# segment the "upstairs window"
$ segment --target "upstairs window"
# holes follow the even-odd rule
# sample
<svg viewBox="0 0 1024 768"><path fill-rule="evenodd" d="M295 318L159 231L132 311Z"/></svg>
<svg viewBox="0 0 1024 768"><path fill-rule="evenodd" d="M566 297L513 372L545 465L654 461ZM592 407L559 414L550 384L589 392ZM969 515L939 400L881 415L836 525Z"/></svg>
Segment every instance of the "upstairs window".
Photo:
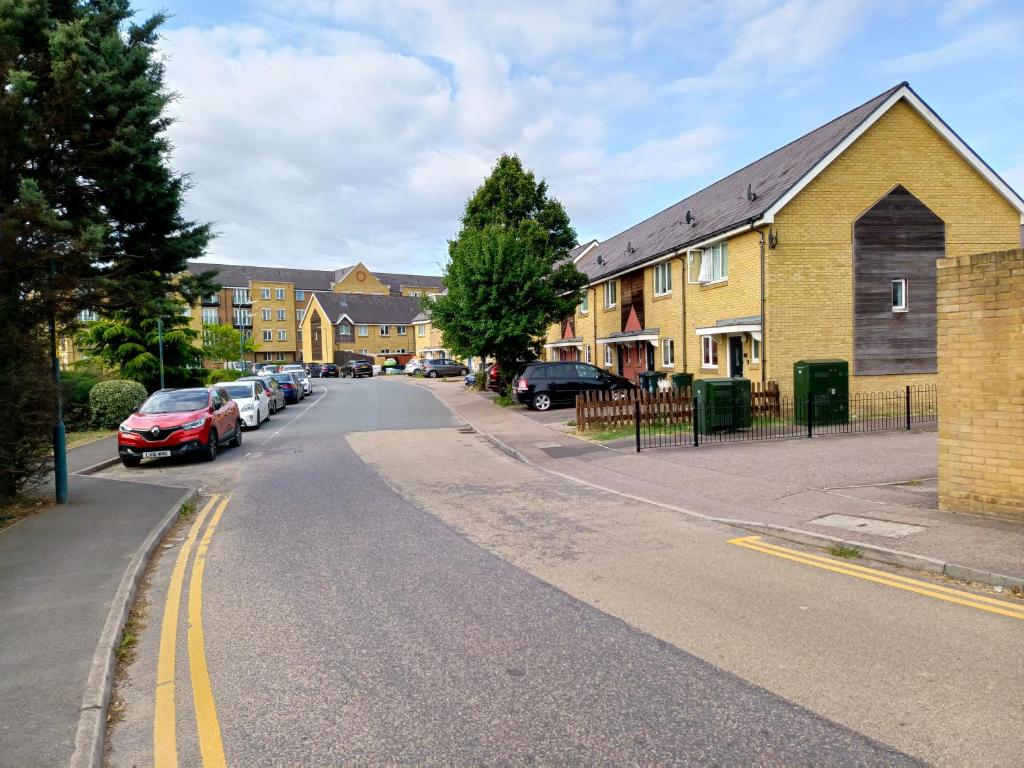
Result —
<svg viewBox="0 0 1024 768"><path fill-rule="evenodd" d="M304 290L296 290L294 293L295 300L296 302L304 300Z"/></svg>
<svg viewBox="0 0 1024 768"><path fill-rule="evenodd" d="M78 316L79 321L84 323L97 321L100 317L96 311L89 309L81 311Z"/></svg>
<svg viewBox="0 0 1024 768"><path fill-rule="evenodd" d="M703 251L699 279L699 283L711 283L728 280L728 244L724 242L713 245Z"/></svg>
<svg viewBox="0 0 1024 768"><path fill-rule="evenodd" d="M284 321L286 318L287 310L283 309L277 309L277 319L280 321Z"/></svg>
<svg viewBox="0 0 1024 768"><path fill-rule="evenodd" d="M896 313L908 311L907 294L907 279L893 279L891 285L891 294L892 312Z"/></svg>
<svg viewBox="0 0 1024 768"><path fill-rule="evenodd" d="M427 328L426 324L422 324L417 326L417 337L425 337L427 333Z"/></svg>
<svg viewBox="0 0 1024 768"><path fill-rule="evenodd" d="M583 294L582 299L579 305L579 312L582 314L587 314L589 310L589 290L585 289Z"/></svg>
<svg viewBox="0 0 1024 768"><path fill-rule="evenodd" d="M407 334L407 327L404 325L397 325L396 327L397 331L397 335L403 336Z"/></svg>
<svg viewBox="0 0 1024 768"><path fill-rule="evenodd" d="M654 292L656 296L671 294L672 288L672 281L671 262L667 262L655 265L654 272Z"/></svg>
<svg viewBox="0 0 1024 768"><path fill-rule="evenodd" d="M604 286L604 308L612 308L616 306L617 300L617 285L616 281L612 280L603 284Z"/></svg>
<svg viewBox="0 0 1024 768"><path fill-rule="evenodd" d="M271 309L262 309L262 318L265 322L271 320Z"/></svg>
<svg viewBox="0 0 1024 768"><path fill-rule="evenodd" d="M285 288L276 288L276 300L284 300L285 296Z"/></svg>
<svg viewBox="0 0 1024 768"><path fill-rule="evenodd" d="M368 325L362 324L358 326L358 335L361 337L368 337Z"/></svg>
<svg viewBox="0 0 1024 768"><path fill-rule="evenodd" d="M271 299L270 298L270 289L268 288L262 288L261 291L261 298L265 300Z"/></svg>
<svg viewBox="0 0 1024 768"><path fill-rule="evenodd" d="M286 341L287 339L287 331L279 328L278 333L278 340L281 341Z"/></svg>
<svg viewBox="0 0 1024 768"><path fill-rule="evenodd" d="M272 341L273 337L272 330L268 329L263 329L263 341L268 342Z"/></svg>
<svg viewBox="0 0 1024 768"><path fill-rule="evenodd" d="M662 339L662 361L663 367L674 367L674 339Z"/></svg>
<svg viewBox="0 0 1024 768"><path fill-rule="evenodd" d="M383 324L379 326L379 335L382 337L388 337L390 334L390 326Z"/></svg>

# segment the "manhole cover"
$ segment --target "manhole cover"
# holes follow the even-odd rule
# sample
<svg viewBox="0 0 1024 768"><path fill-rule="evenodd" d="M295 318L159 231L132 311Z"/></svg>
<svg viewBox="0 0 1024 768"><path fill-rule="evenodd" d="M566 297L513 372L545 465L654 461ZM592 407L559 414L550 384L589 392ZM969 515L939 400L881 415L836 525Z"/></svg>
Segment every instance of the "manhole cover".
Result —
<svg viewBox="0 0 1024 768"><path fill-rule="evenodd" d="M819 525L843 529L888 538L899 538L926 530L923 527L876 519L838 514L830 514L810 521Z"/></svg>

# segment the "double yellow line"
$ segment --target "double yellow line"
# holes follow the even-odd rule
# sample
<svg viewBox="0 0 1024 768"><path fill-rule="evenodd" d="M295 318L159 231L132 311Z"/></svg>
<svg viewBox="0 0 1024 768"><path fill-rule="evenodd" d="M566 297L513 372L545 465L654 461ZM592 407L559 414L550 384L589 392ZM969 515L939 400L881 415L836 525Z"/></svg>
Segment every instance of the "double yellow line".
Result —
<svg viewBox="0 0 1024 768"><path fill-rule="evenodd" d="M177 632L182 591L189 558L207 518L216 507L199 543L193 562L189 585L187 646L198 738L203 765L208 768L226 765L219 725L206 660L202 620L202 582L207 551L214 532L231 497L213 494L200 512L190 529L180 550L172 572L162 623L158 656L154 721L154 764L160 768L174 768L178 765L175 699Z"/></svg>
<svg viewBox="0 0 1024 768"><path fill-rule="evenodd" d="M917 580L862 566L788 548L762 541L760 535L729 539L729 543L755 551L807 565L948 602L1024 621L1024 605L1016 605L1007 601L949 588L933 583Z"/></svg>

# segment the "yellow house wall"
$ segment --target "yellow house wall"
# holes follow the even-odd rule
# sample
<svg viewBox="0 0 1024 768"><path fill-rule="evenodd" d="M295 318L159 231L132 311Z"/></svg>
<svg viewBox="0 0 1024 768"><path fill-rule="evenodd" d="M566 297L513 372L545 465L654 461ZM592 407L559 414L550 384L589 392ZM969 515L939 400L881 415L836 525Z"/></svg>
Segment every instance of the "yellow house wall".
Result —
<svg viewBox="0 0 1024 768"><path fill-rule="evenodd" d="M660 296L655 296L655 266L644 268L644 326L649 329L659 328L659 340L654 351L655 370L670 374L683 371L682 354L682 292L685 287L685 261L673 257L667 262L671 269L671 292ZM675 347L675 361L673 366L665 366L663 360L662 339L672 339Z"/></svg>
<svg viewBox="0 0 1024 768"><path fill-rule="evenodd" d="M258 360L263 361L265 353L271 353L275 361L281 353L288 362L295 359L298 345L294 295L294 283L286 282L252 281L250 285L250 294L252 298L253 336ZM263 341L263 330L271 330L272 341ZM271 316L269 320L262 319L264 309L270 309ZM282 342L277 335L280 330L284 330L287 338ZM265 289L270 290L270 299L264 299L261 292ZM283 299L277 299L277 289L284 290ZM278 313L284 310L284 320L278 320Z"/></svg>
<svg viewBox="0 0 1024 768"><path fill-rule="evenodd" d="M973 169L910 107L902 102L893 107L776 216L777 249L767 251L767 361L769 377L777 380L784 391L792 392L792 363L803 358L842 358L853 362L853 325L852 234L854 221L900 183L946 223L946 257L1019 247L1020 240L1020 214ZM890 389L936 381L934 374L887 376L852 376L852 391ZM730 280L735 268L730 262Z"/></svg>
<svg viewBox="0 0 1024 768"><path fill-rule="evenodd" d="M396 349L403 348L407 351L403 354L414 354L416 341L414 328L411 324L405 325L405 335L398 334L396 325L390 325L389 336L380 336L380 324L353 323L354 340L351 344L347 342L333 345L335 350L371 355L382 354L385 348L391 353L395 353ZM359 336L359 329L361 325L367 325L367 337Z"/></svg>
<svg viewBox="0 0 1024 768"><path fill-rule="evenodd" d="M333 362L333 337L334 331L330 319L314 296L309 301L306 307L306 312L301 325L303 333L301 347L303 356L303 360L311 362ZM321 357L314 354L313 344L312 323L314 316L319 316L321 325L321 332L325 334L323 343L321 348L325 359L318 359Z"/></svg>
<svg viewBox="0 0 1024 768"><path fill-rule="evenodd" d="M728 337L720 334L714 337L718 343L718 367L703 368L701 338L697 336L697 328L715 325L719 320L760 315L760 238L757 232L746 232L727 240L728 266L727 280L707 285L686 282L689 278L683 261L682 276L686 291L686 371L694 373L695 379L724 377L729 375L728 356ZM761 365L752 361L751 338L747 333L743 337L745 359L743 377L757 381L761 379ZM677 369L682 370L683 351L678 341L676 347Z"/></svg>
<svg viewBox="0 0 1024 768"><path fill-rule="evenodd" d="M333 291L337 293L382 294L390 294L390 288L384 284L369 270L361 263L357 263L349 272L343 280L334 284ZM363 279L359 279L361 275Z"/></svg>
<svg viewBox="0 0 1024 768"><path fill-rule="evenodd" d="M1024 521L1024 393L1019 385L1024 379L1024 249L1010 251L948 258L938 261L938 332L939 442L938 487L940 508Z"/></svg>

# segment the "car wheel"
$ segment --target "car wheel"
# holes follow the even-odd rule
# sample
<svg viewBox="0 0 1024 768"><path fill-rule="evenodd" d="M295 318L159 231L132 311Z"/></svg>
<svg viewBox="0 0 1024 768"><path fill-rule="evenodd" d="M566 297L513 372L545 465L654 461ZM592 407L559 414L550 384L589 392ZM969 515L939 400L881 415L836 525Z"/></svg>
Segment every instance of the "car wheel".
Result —
<svg viewBox="0 0 1024 768"><path fill-rule="evenodd" d="M531 404L533 408L538 411L548 411L552 405L550 396L546 393L536 393L533 398Z"/></svg>
<svg viewBox="0 0 1024 768"><path fill-rule="evenodd" d="M429 378L437 378L438 375L436 371L432 370L425 375Z"/></svg>
<svg viewBox="0 0 1024 768"><path fill-rule="evenodd" d="M258 408L256 413L255 426L252 428L256 430L260 430L263 422L260 418ZM267 418L269 419L269 414Z"/></svg>
<svg viewBox="0 0 1024 768"><path fill-rule="evenodd" d="M464 376L468 375L468 370L465 368L461 368L460 371L460 375Z"/></svg>
<svg viewBox="0 0 1024 768"><path fill-rule="evenodd" d="M208 443L203 456L205 460L211 462L216 459L218 450L218 436L215 430L211 430L209 434Z"/></svg>
<svg viewBox="0 0 1024 768"><path fill-rule="evenodd" d="M238 448L242 446L242 427L241 429L242 421L237 421L235 428L235 434L233 439L231 442L231 446Z"/></svg>
<svg viewBox="0 0 1024 768"><path fill-rule="evenodd" d="M121 461L124 466L130 468L134 468L139 466L141 462L141 458L135 457L122 456Z"/></svg>

